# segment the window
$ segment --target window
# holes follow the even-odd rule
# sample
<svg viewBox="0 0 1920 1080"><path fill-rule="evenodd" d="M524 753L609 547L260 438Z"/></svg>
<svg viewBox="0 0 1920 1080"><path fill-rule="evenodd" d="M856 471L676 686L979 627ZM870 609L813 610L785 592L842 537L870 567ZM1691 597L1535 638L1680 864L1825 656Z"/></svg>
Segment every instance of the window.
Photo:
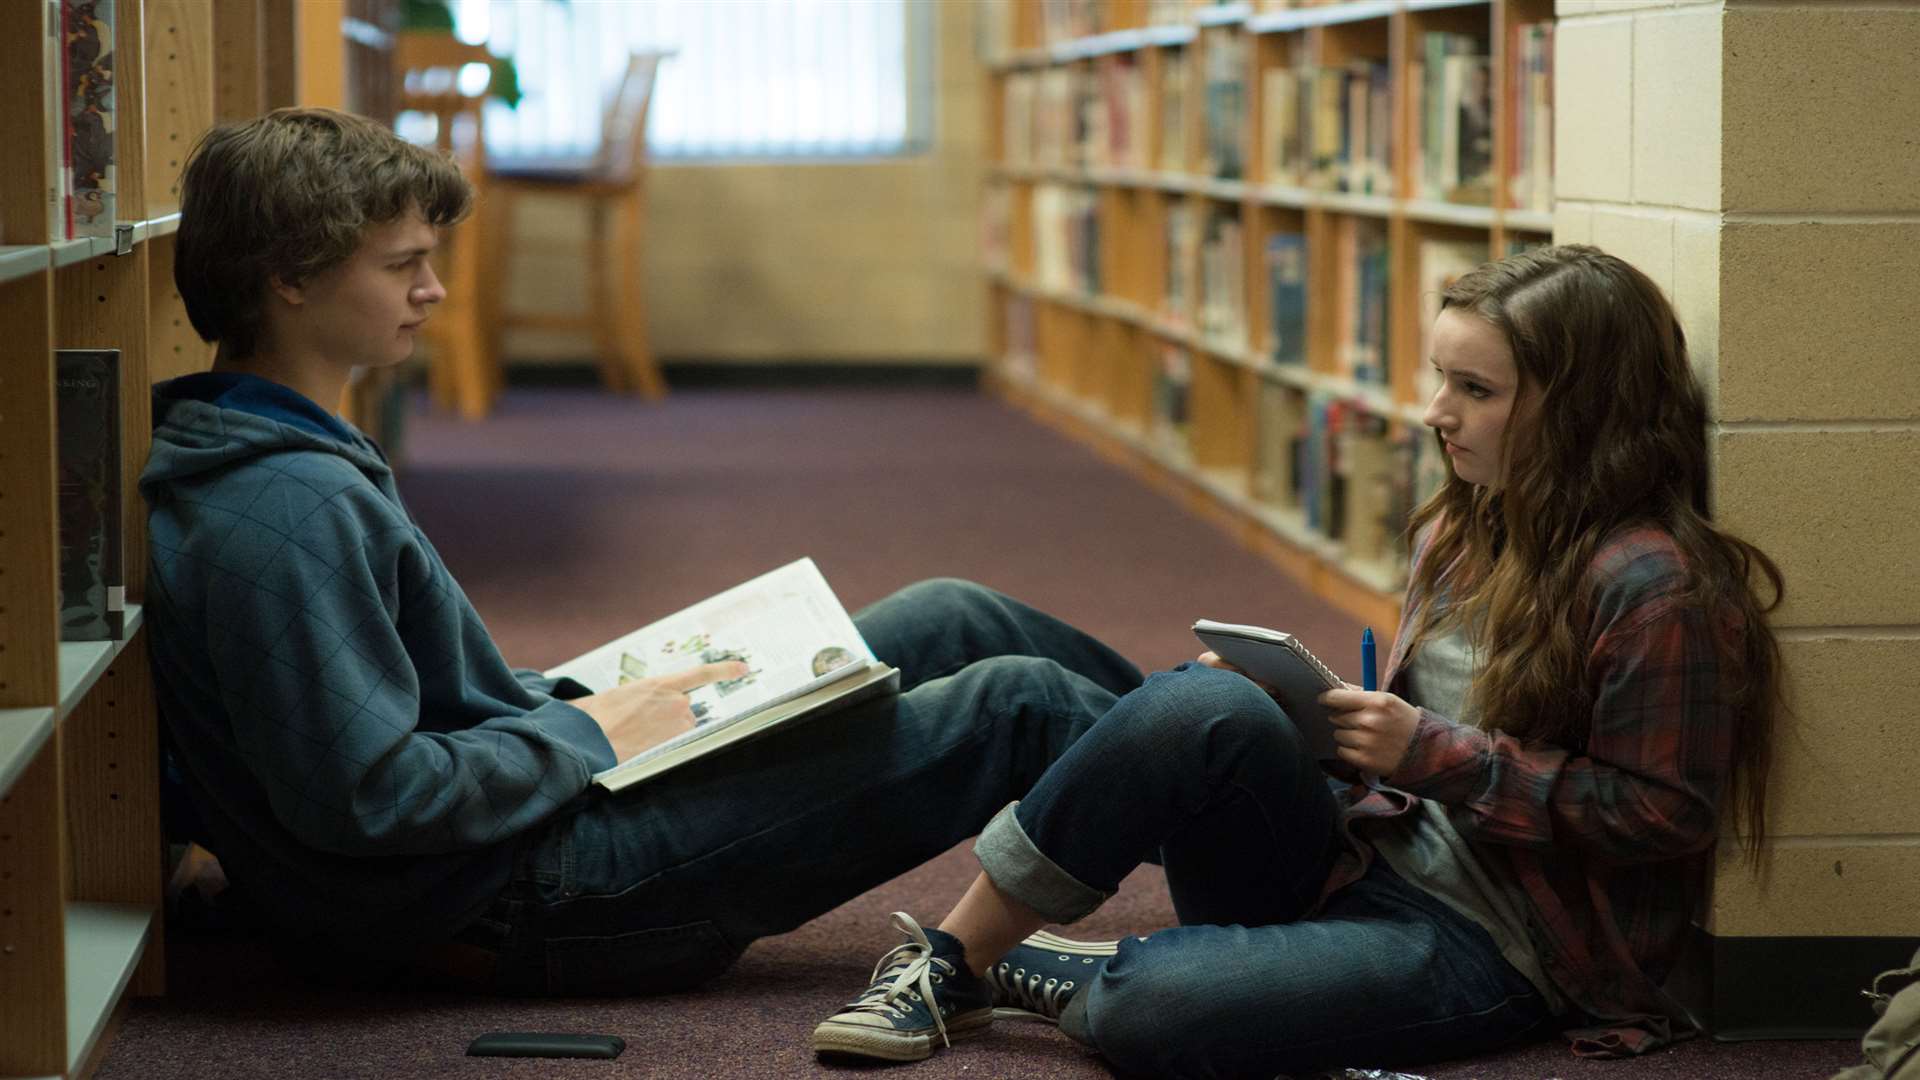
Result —
<svg viewBox="0 0 1920 1080"><path fill-rule="evenodd" d="M490 156L505 158L583 158L591 156L599 139L602 105L635 49L674 49L660 68L649 120L649 149L657 157L689 159L831 158L904 155L925 150L930 138L933 10L927 0L522 0L457 0L457 33L514 60L523 97L516 110L489 100L485 121Z"/></svg>

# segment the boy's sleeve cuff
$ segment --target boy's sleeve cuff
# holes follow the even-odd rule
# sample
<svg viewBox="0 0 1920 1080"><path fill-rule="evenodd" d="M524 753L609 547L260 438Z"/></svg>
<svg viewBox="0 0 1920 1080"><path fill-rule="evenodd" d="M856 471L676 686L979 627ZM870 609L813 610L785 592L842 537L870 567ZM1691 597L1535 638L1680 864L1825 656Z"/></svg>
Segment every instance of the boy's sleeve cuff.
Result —
<svg viewBox="0 0 1920 1080"><path fill-rule="evenodd" d="M983 829L973 848L984 871L997 888L1056 924L1074 923L1099 907L1110 895L1083 884L1038 850L1026 833L1015 815L1016 802L1006 805Z"/></svg>

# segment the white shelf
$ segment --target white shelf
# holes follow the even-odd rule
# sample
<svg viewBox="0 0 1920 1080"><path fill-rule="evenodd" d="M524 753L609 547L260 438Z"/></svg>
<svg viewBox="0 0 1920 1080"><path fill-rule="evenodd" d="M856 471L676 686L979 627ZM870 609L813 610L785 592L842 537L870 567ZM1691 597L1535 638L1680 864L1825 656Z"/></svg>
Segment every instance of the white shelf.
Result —
<svg viewBox="0 0 1920 1080"><path fill-rule="evenodd" d="M105 243L111 251L111 240L103 238L79 238L58 242L48 245L52 253L54 266L59 267L67 267L84 261L96 255L96 245Z"/></svg>
<svg viewBox="0 0 1920 1080"><path fill-rule="evenodd" d="M73 901L65 906L67 1041L70 1073L77 1074L102 1035L145 950L154 920L154 912L136 905Z"/></svg>
<svg viewBox="0 0 1920 1080"><path fill-rule="evenodd" d="M1197 9L1194 13L1194 21L1198 26L1207 27L1229 26L1246 22L1253 15L1253 4L1249 2L1238 2Z"/></svg>
<svg viewBox="0 0 1920 1080"><path fill-rule="evenodd" d="M34 708L17 708L0 710L0 798L8 792L53 732L55 724L54 709L46 707Z"/></svg>
<svg viewBox="0 0 1920 1080"><path fill-rule="evenodd" d="M1502 216L1505 224L1513 229L1551 234L1554 226L1553 215L1550 211L1538 211L1506 210Z"/></svg>
<svg viewBox="0 0 1920 1080"><path fill-rule="evenodd" d="M60 692L58 718L63 719L74 708L122 650L135 640L142 621L143 611L141 605L129 604L126 608L124 634L120 640L95 642L62 642L59 646L59 676Z"/></svg>
<svg viewBox="0 0 1920 1080"><path fill-rule="evenodd" d="M33 707L0 709L0 796L8 791L48 740L56 724L70 713L123 649L135 640L142 623L141 605L129 605L125 619L125 635L121 640L97 642L64 642L59 645L59 697L57 707Z"/></svg>
<svg viewBox="0 0 1920 1080"><path fill-rule="evenodd" d="M1406 216L1411 219L1439 223L1491 229L1495 223L1495 213L1491 207L1459 204L1427 199L1406 200L1402 205Z"/></svg>
<svg viewBox="0 0 1920 1080"><path fill-rule="evenodd" d="M21 246L0 246L0 283L25 277L48 270L50 266L48 248L41 245L25 245Z"/></svg>

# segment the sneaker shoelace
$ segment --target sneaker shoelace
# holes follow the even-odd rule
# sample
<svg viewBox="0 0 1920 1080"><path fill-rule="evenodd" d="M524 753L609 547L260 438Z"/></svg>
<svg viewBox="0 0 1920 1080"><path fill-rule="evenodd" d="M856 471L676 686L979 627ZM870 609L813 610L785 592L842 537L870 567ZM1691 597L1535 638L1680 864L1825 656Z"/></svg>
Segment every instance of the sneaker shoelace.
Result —
<svg viewBox="0 0 1920 1080"><path fill-rule="evenodd" d="M1002 994L1021 1008L1057 1019L1065 1007L1066 999L1078 985L1075 981L1043 976L1037 972L1029 974L1025 968L1015 968L1005 962L1000 962L988 970L989 979ZM1070 958L1062 956L1063 961Z"/></svg>
<svg viewBox="0 0 1920 1080"><path fill-rule="evenodd" d="M906 1011L896 1003L903 995L925 1005L945 1046L951 1046L933 986L957 971L951 963L933 955L933 946L918 923L905 912L894 912L891 920L894 927L907 935L909 940L883 956L875 966L869 989L843 1011L876 1013L895 1018L905 1017Z"/></svg>

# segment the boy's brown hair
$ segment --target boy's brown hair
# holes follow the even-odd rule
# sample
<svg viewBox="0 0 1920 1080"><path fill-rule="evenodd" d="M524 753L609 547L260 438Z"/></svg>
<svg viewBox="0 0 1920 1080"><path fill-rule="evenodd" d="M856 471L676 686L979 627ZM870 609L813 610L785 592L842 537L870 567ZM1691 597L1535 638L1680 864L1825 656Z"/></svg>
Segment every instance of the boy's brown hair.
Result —
<svg viewBox="0 0 1920 1080"><path fill-rule="evenodd" d="M194 328L206 341L222 343L231 358L249 358L258 346L269 279L296 286L348 260L368 227L396 221L417 209L431 226L445 226L461 220L472 206L471 186L448 157L402 140L390 130L358 116L323 108L282 108L245 122L216 125L194 147L182 178L181 220L175 244L174 278Z"/></svg>

